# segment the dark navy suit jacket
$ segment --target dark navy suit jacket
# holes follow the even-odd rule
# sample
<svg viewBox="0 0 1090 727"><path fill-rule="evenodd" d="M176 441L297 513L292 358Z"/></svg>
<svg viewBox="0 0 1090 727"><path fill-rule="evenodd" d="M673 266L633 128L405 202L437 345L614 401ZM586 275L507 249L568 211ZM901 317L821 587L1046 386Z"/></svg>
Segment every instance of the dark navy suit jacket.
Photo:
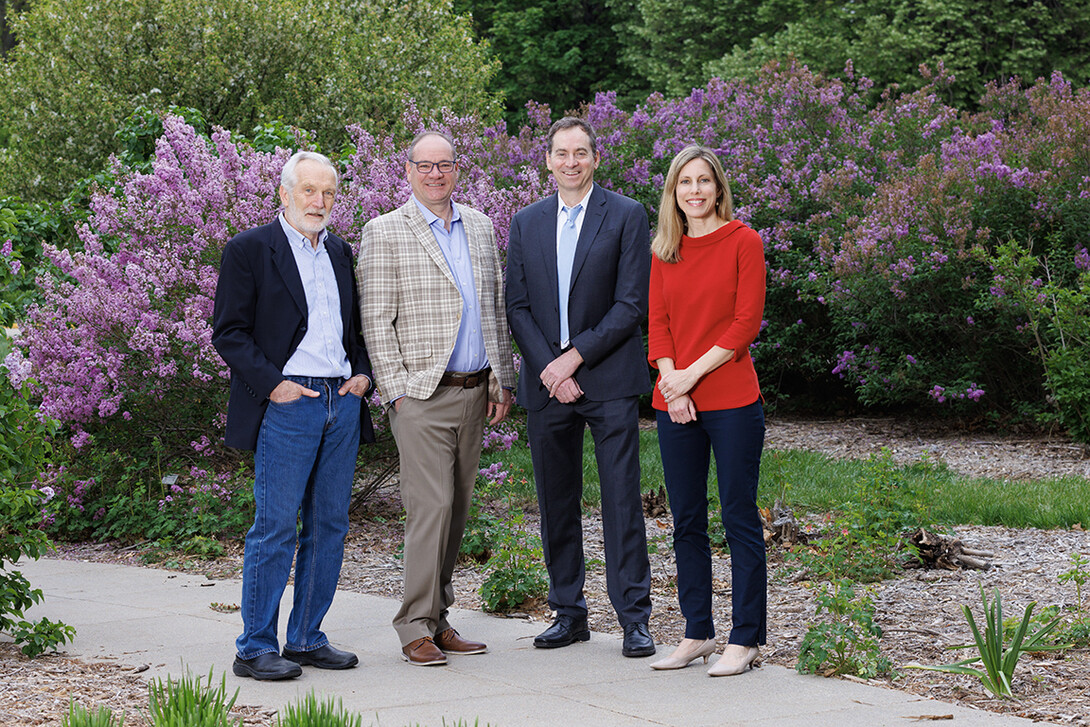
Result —
<svg viewBox="0 0 1090 727"><path fill-rule="evenodd" d="M284 379L282 369L301 341L307 328L307 304L297 265L279 220L239 233L224 248L214 306L213 345L231 369L231 379L225 442L228 446L254 450L270 392ZM360 330L358 296L350 247L339 237L329 234L325 241L338 285L344 334L343 342L353 373L373 377ZM374 441L374 433L367 404L361 402L361 440L368 442Z"/></svg>
<svg viewBox="0 0 1090 727"><path fill-rule="evenodd" d="M584 218L575 253L568 309L570 341L585 360L574 376L589 401L606 401L645 393L652 389L640 329L647 312L650 265L649 226L646 212L639 202L594 185ZM548 390L540 383L540 371L562 352L560 344L556 243L558 194L518 211L512 220L507 258L506 306L509 323L523 359L518 386L518 402L528 409L538 411L548 402Z"/></svg>

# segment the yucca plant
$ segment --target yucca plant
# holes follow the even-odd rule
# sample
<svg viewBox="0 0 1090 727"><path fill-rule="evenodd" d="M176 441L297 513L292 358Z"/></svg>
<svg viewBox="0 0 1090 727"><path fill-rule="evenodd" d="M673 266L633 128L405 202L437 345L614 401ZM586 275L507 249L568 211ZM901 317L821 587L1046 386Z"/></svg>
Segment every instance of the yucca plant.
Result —
<svg viewBox="0 0 1090 727"><path fill-rule="evenodd" d="M1021 653L1071 648L1071 644L1058 644L1045 641L1062 621L1058 617L1029 634L1032 614L1036 602L1029 603L1020 622L1007 643L1004 631L1001 597L998 589L993 589L994 599L990 603L982 585L981 592L985 621L983 634L979 629L971 611L967 604L961 607L973 634L975 643L953 647L954 649L977 648L978 655L949 665L931 666L909 665L913 668L977 676L988 690L998 697L1011 699L1013 674ZM980 668L971 665L980 661Z"/></svg>
<svg viewBox="0 0 1090 727"><path fill-rule="evenodd" d="M278 718L277 727L362 727L362 717L357 714L351 714L344 709L339 698L334 702L332 698L320 700L311 691L305 698L295 704L289 704Z"/></svg>
<svg viewBox="0 0 1090 727"><path fill-rule="evenodd" d="M231 698L227 698L226 679L224 675L218 688L212 690L213 669L211 669L203 686L201 677L194 677L188 668L184 677L177 680L168 677L166 682L159 680L149 683L149 721L156 727L239 727L240 721L231 719L229 713L238 696L238 689Z"/></svg>

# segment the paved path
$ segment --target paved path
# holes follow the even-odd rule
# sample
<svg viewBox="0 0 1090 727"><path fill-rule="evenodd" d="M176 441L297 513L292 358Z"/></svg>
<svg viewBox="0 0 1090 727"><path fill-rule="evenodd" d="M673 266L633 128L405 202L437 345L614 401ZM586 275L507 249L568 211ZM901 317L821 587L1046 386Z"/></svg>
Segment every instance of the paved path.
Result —
<svg viewBox="0 0 1090 727"><path fill-rule="evenodd" d="M697 663L681 671L656 672L648 668L649 659L622 659L618 636L594 633L590 642L554 650L534 650L531 639L543 626L469 611L455 611L452 622L467 637L488 642L489 654L451 658L448 667L411 668L399 658L399 644L390 623L398 604L391 599L340 591L323 626L334 645L359 653L359 667L336 673L305 667L301 678L273 684L235 677L230 671L234 640L242 627L239 614L211 611L211 602L239 603L241 581L209 581L203 577L136 567L45 559L18 565L27 578L45 593L45 602L29 612L76 626L78 634L65 653L87 660L111 657L123 664L150 665L144 676L180 675L184 666L203 676L214 666L217 678L226 671L229 691L239 688L239 703L279 708L310 691L341 698L346 708L364 715L364 723L384 727L454 725L460 718L470 725L501 727L592 725L596 727L738 725L789 727L910 725L923 715L953 715L941 723L964 727L1031 725L1031 721L951 705L891 690L841 680L802 675L772 664L737 677L711 679ZM291 601L285 600L280 612L285 619Z"/></svg>

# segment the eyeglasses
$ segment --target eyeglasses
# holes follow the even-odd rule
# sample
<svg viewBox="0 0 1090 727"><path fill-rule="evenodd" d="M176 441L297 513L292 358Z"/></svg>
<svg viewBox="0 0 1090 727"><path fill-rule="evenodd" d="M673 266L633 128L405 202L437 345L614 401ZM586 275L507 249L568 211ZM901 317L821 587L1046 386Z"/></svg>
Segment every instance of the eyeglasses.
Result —
<svg viewBox="0 0 1090 727"><path fill-rule="evenodd" d="M455 170L456 162L447 160L437 162L427 161L417 161L409 160L409 163L414 165L419 173L425 175L430 173L436 167L441 174L448 174Z"/></svg>

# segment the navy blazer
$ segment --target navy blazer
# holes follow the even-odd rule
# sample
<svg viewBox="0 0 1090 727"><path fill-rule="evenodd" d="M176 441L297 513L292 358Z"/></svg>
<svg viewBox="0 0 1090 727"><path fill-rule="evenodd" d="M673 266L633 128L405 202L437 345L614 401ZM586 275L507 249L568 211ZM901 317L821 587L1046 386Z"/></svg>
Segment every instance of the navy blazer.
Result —
<svg viewBox="0 0 1090 727"><path fill-rule="evenodd" d="M225 440L227 446L255 450L259 430L272 390L284 379L283 368L302 340L307 327L307 303L297 265L279 219L269 224L239 233L228 242L223 251L214 307L212 343L232 371ZM343 342L354 375L363 374L374 381L360 330L358 296L350 246L339 237L329 234L325 241L338 285L344 335ZM366 402L361 404L361 439L366 442L374 441L374 432Z"/></svg>
<svg viewBox="0 0 1090 727"><path fill-rule="evenodd" d="M574 259L568 309L570 341L585 360L574 376L589 401L602 401L644 394L652 388L642 342L641 325L647 313L650 266L649 227L647 213L639 202L594 185L584 217ZM540 371L562 352L560 345L556 242L559 195L554 195L519 211L512 219L507 257L506 304L509 324L523 359L518 386L518 402L530 410L540 410L548 401L548 390L540 383Z"/></svg>

